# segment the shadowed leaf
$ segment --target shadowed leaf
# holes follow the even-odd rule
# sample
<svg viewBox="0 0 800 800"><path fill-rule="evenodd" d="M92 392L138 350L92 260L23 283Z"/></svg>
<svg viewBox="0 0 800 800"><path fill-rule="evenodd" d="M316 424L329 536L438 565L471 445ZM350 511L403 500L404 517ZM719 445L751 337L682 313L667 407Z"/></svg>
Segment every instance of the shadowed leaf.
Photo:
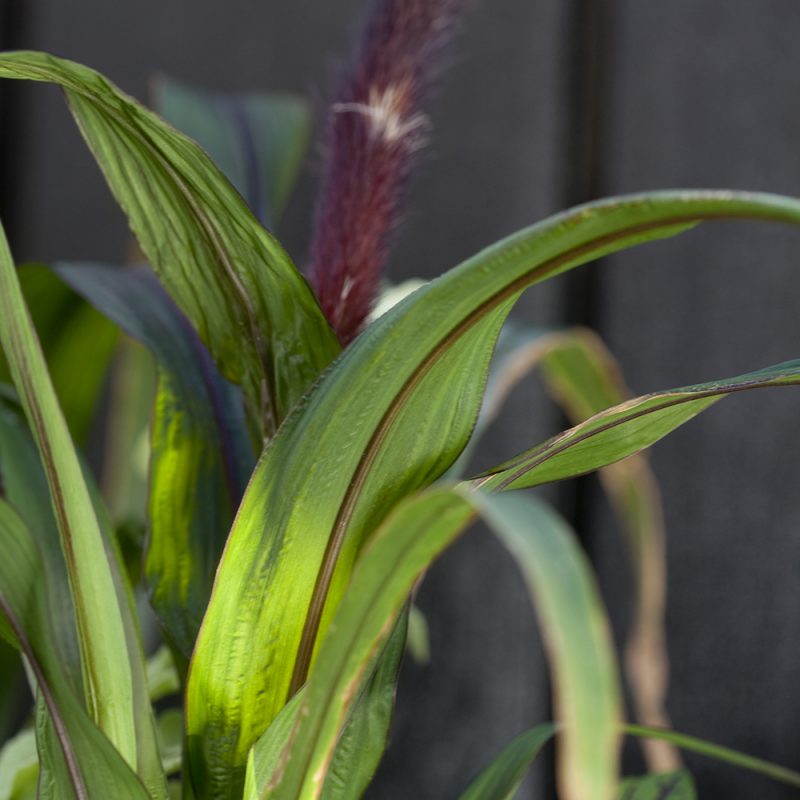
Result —
<svg viewBox="0 0 800 800"><path fill-rule="evenodd" d="M25 264L18 271L19 281L41 343L58 399L73 438L79 443L85 442L103 384L109 368L118 337L116 329L67 287L42 264ZM7 364L0 353L0 381L10 380ZM80 380L76 380L75 363L81 363Z"/></svg>
<svg viewBox="0 0 800 800"><path fill-rule="evenodd" d="M470 784L467 790L460 796L460 800L510 800L516 792L531 764L542 748L555 734L555 726L551 724L543 724L516 737Z"/></svg>
<svg viewBox="0 0 800 800"><path fill-rule="evenodd" d="M311 114L307 103L298 96L274 93L233 93L213 92L191 87L161 75L154 83L153 106L162 117L201 145L247 202L252 212L264 225L273 226L282 213L309 147L311 128Z"/></svg>
<svg viewBox="0 0 800 800"><path fill-rule="evenodd" d="M7 243L0 229L0 340L44 467L59 531L75 613L87 706L92 716L130 764L136 764L136 737L133 704L133 686L120 605L100 528L80 464L48 375L42 352L23 299Z"/></svg>
<svg viewBox="0 0 800 800"><path fill-rule="evenodd" d="M626 647L626 665L638 721L669 728L664 703L668 680L668 665L664 627L666 592L665 536L660 497L656 480L644 455L639 453L600 469L599 478L624 533L636 584L635 616ZM501 412L505 399L516 384L535 367L539 367L547 388L574 425L631 397L615 359L595 333L583 328L532 329L510 318L502 331L495 353L480 416L470 443L456 466L463 465L485 429ZM642 744L651 770L655 772L673 771L681 765L675 748L664 742L644 740Z"/></svg>
<svg viewBox="0 0 800 800"><path fill-rule="evenodd" d="M696 800L697 795L690 773L685 770L680 770L667 773L654 774L636 778L629 778L622 782L619 793L619 800Z"/></svg>

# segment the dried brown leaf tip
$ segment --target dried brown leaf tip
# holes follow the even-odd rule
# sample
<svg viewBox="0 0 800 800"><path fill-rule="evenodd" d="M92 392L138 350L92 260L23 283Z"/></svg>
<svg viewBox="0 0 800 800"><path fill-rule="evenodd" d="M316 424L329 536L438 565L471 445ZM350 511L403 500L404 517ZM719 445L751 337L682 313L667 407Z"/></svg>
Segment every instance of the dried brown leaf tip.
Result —
<svg viewBox="0 0 800 800"><path fill-rule="evenodd" d="M376 0L352 62L342 78L328 118L325 170L316 210L309 277L328 320L345 346L358 334L374 302L415 151L423 145L428 122L422 112L422 101L436 72L440 55L467 0Z"/></svg>

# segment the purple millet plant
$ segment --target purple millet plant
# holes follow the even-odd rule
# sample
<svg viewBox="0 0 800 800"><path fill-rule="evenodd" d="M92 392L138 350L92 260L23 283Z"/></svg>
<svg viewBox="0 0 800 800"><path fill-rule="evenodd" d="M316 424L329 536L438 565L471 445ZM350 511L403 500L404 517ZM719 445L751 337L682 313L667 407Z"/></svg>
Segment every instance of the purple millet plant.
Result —
<svg viewBox="0 0 800 800"><path fill-rule="evenodd" d="M309 278L325 314L344 346L350 342L359 332L373 305L415 151L423 144L427 122L421 110L422 101L435 74L439 56L450 37L457 16L469 0L376 0L350 67L345 72L331 108L327 129L325 170L316 209Z"/></svg>

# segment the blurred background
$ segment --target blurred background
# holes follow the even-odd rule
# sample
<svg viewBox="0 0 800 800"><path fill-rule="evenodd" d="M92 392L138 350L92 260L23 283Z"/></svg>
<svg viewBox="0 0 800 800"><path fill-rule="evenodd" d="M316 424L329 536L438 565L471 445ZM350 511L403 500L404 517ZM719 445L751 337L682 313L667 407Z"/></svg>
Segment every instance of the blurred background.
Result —
<svg viewBox="0 0 800 800"><path fill-rule="evenodd" d="M600 196L653 188L696 187L742 188L800 195L800 7L795 0L673 0L669 3L602 0L485 0L474 3L450 52L449 68L428 106L434 133L418 164L389 277L434 277L481 247L556 210ZM732 397L656 446L650 455L665 503L670 577L667 628L673 672L668 706L675 728L800 769L800 483L798 394L788 388ZM585 323L596 327L619 359L628 383L637 394L736 374L799 356L800 232L762 224L707 224L694 232L586 267L531 291L515 313L532 323ZM403 670L393 742L370 796L383 798L455 796L485 761L515 734L550 716L547 677L527 595L510 559L492 539L475 530L442 560L425 581L418 601L430 625L431 661L422 667L409 659ZM159 72L208 89L286 89L311 96L321 117L328 90L368 4L365 0L227 0L216 4L174 0L0 0L0 48L39 48L89 64L140 99L146 99L148 79ZM121 261L131 245L127 228L55 89L2 83L0 90L0 212L18 259ZM620 639L627 629L632 586L621 538L595 479L589 478L550 493L577 528L594 562ZM564 423L534 381L525 381L479 460L486 466L558 430ZM718 764L687 756L702 798L789 798L793 792ZM278 233L299 265L304 263L321 153L317 145ZM552 797L551 771L544 762L522 789L524 798ZM629 770L643 769L636 746L625 750Z"/></svg>

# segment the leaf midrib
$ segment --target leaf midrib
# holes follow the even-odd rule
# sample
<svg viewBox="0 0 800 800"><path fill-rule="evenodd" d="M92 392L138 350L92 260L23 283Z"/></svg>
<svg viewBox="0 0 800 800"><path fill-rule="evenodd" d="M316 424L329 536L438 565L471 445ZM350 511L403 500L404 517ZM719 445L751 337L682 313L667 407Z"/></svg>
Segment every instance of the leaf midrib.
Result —
<svg viewBox="0 0 800 800"><path fill-rule="evenodd" d="M586 425L591 419L576 426L555 439L551 439L543 444L538 452L527 452L504 467L476 480L472 485L475 489L480 489L489 484L500 474L518 467L517 471L510 475L497 485L489 488L495 491L504 491L522 477L556 456L596 436L632 421L670 408L709 398L720 399L730 394L756 389L796 385L800 384L800 375L793 378L773 378L766 380L754 380L715 389L708 389L692 393L687 391L661 394L665 399L663 403L651 406L617 418L597 427L593 427L576 436L569 436L570 432ZM658 393L635 398L643 402L659 397ZM527 460L536 456L532 462Z"/></svg>
<svg viewBox="0 0 800 800"><path fill-rule="evenodd" d="M357 503L365 484L371 467L391 427L407 400L424 376L453 343L459 339L484 317L504 302L523 290L538 278L544 279L564 265L605 246L629 237L676 226L715 220L748 219L776 219L777 215L744 211L714 212L672 216L656 222L643 223L597 237L586 243L572 248L537 265L517 278L481 303L437 342L429 351L392 400L365 448L337 513L318 574L298 650L287 699L294 695L306 681L323 611L338 558Z"/></svg>
<svg viewBox="0 0 800 800"><path fill-rule="evenodd" d="M418 546L419 535L424 535L433 523L453 513L454 508L448 505L443 508L434 507L427 514L426 518L416 524L417 528L423 531L407 541L399 553L395 553L398 566L404 564L409 554ZM314 713L313 726L307 734L307 739L314 744L302 752L303 766L293 771L307 777L317 749L316 743L321 736L327 716L327 711ZM348 663L346 659L340 659L332 679L328 682L329 690L320 699L317 708L328 709L334 706L339 686L346 674ZM385 590L385 585L372 586L372 594L359 603L359 629L369 621ZM357 682L363 674L370 660L378 649L383 640L380 636L373 644L372 651L360 665L358 673L352 676L352 682ZM479 512L473 508L465 516L457 529L463 531L474 522ZM391 613L381 630L390 631L397 616ZM301 712L296 723L297 730L307 715ZM294 737L290 737L287 753L291 755L289 748L294 742ZM318 782L317 786L321 790L325 780ZM330 746L336 745L334 740Z"/></svg>

